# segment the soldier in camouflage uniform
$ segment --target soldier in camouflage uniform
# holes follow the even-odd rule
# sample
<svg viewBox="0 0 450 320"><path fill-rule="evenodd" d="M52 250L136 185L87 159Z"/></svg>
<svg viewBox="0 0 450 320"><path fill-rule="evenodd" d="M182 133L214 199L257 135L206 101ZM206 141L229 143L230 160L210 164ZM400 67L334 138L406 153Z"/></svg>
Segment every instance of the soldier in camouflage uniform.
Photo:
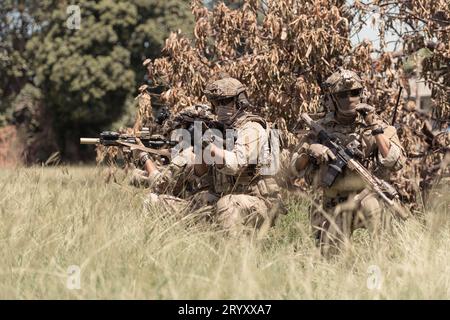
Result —
<svg viewBox="0 0 450 320"><path fill-rule="evenodd" d="M153 104L147 85L142 85L139 89L139 94L136 98L139 106L133 131L139 131L144 127L147 129L152 138L164 140L166 139L165 135L170 134L170 126L167 124L170 117L170 113L167 108L160 105L156 108L154 102ZM148 176L148 171L144 170L144 166L140 165L141 169L134 169L131 174L130 180L130 184L136 187L149 187L151 181ZM165 158L155 155L148 155L151 159L154 165L159 168L166 167L168 163ZM138 152L134 155L139 166ZM148 64L149 59L145 60Z"/></svg>
<svg viewBox="0 0 450 320"><path fill-rule="evenodd" d="M227 150L211 143L203 152L209 152L214 160L211 164L203 163L194 167L198 177L203 175L210 179L210 194L217 196L218 200L215 205L215 218L219 225L233 235L257 231L261 237L274 223L277 216L282 210L279 188L273 176L264 171L263 164L267 164L267 160L271 151L268 136L268 126L266 121L260 117L248 112L250 105L246 93L246 87L239 81L231 77L227 77L208 84L205 89L205 94L212 105L218 121L224 125L225 129L233 129L235 134L233 149Z"/></svg>
<svg viewBox="0 0 450 320"><path fill-rule="evenodd" d="M344 169L330 188L322 187L320 182L322 175L326 172L328 161L336 157L326 146L319 144L316 136L311 133L304 137L291 160L291 169L294 174L305 179L314 188L322 188L322 208L316 208L311 214L311 221L315 237L324 254L334 253L339 246L349 240L354 230L361 227L368 228L371 234L376 234L388 221L388 214L383 212L382 203L376 194L369 190L362 179L348 168ZM338 138L345 145L356 142L362 152L361 163L380 179L388 179L391 173L400 169L405 161L405 156L394 127L390 126L376 115L373 107L361 102L363 83L359 76L353 71L341 69L329 77L325 83L330 97L333 102L335 109L319 121L329 134Z"/></svg>
<svg viewBox="0 0 450 320"><path fill-rule="evenodd" d="M133 174L133 179L134 183L143 184L150 189L145 205L147 209L153 206L165 209L167 212L176 213L183 215L200 207L216 199L212 199L205 194L208 186L202 178L196 177L193 173L194 154L192 147L180 150L171 160L167 166L160 165L152 159L150 153L139 151L135 152L135 158L138 164L144 170L136 169ZM169 127L173 130L178 129L187 129L194 119L201 118L213 118L207 106L201 105L197 105L183 110L167 121L165 131L170 132Z"/></svg>

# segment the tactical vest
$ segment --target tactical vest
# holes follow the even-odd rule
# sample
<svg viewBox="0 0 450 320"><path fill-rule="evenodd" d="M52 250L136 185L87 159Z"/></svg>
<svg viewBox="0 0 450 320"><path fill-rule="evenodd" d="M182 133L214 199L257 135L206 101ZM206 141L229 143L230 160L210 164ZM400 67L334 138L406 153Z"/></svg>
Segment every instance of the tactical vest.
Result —
<svg viewBox="0 0 450 320"><path fill-rule="evenodd" d="M222 195L233 193L247 193L253 195L265 197L279 193L279 188L273 176L263 176L260 171L261 166L258 164L250 164L236 176L227 175L219 171L215 166L211 166L210 169L209 175L212 179L211 184L214 193ZM268 139L269 148L268 152L270 152L270 137L268 123L262 118L256 115L246 113L234 121L231 128L238 129L243 128L246 123L251 122L258 122L268 133L267 135Z"/></svg>
<svg viewBox="0 0 450 320"><path fill-rule="evenodd" d="M365 167L370 169L378 178L385 179L386 170L377 166L376 158L378 154L374 137L371 135L371 131L362 121L359 115L353 126L340 125L334 118L333 114L329 113L322 119L318 122L326 129L328 133L338 138L344 146L356 141L360 144L360 149L364 155L363 159L358 159ZM334 197L340 195L346 195L353 192L359 192L366 187L366 183L359 175L347 168L346 167L331 187L324 189L324 193L325 197ZM391 136L390 141L403 149L399 141L397 136ZM325 173L327 169L327 165L321 165L319 172L319 176ZM387 129L389 125L384 122L384 127L385 131L391 129Z"/></svg>

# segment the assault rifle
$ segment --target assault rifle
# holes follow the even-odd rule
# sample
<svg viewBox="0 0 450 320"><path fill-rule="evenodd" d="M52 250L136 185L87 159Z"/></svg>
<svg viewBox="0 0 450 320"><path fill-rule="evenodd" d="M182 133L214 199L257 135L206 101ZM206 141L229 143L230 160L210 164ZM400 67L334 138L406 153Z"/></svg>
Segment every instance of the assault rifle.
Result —
<svg viewBox="0 0 450 320"><path fill-rule="evenodd" d="M322 126L311 119L308 114L302 112L301 117L303 120L317 136L319 143L329 148L336 158L329 163L327 172L325 174L322 179L322 184L327 187L331 186L342 171L346 167L355 172L366 182L370 189L377 193L389 206L394 206L399 196L395 188L385 181L376 177L365 168L356 158L361 155L361 151L354 145L342 146L341 142L337 138L330 136ZM402 218L406 218L407 214L397 206L396 210Z"/></svg>
<svg viewBox="0 0 450 320"><path fill-rule="evenodd" d="M189 109L181 112L174 117L172 127L176 128L182 126L190 133L191 137L191 143L192 147L196 143L200 143L203 141L195 141L194 129L196 128L195 124L197 122L199 122L202 128L196 127L201 130L201 138L207 130L211 129L218 130L223 138L225 134L225 128L224 124L219 121L215 120L212 116L209 111L209 106L205 105L198 104ZM215 136L215 139L219 139L221 137Z"/></svg>
<svg viewBox="0 0 450 320"><path fill-rule="evenodd" d="M169 148L174 147L178 142L163 139L158 137L152 137L149 132L148 128L143 128L143 130L138 132L134 135L130 134L123 134L111 131L105 131L101 133L99 138L80 138L80 144L99 144L108 147L113 146L124 147L124 151L127 153L133 150L139 150L166 157L170 159L170 152ZM142 144L138 144L140 140Z"/></svg>

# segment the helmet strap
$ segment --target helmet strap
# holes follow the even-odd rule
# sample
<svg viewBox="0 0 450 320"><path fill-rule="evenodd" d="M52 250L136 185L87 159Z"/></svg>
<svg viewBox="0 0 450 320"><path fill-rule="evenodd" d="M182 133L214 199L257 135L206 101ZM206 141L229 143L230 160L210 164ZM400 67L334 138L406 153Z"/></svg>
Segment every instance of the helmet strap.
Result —
<svg viewBox="0 0 450 320"><path fill-rule="evenodd" d="M235 120L241 116L245 109L243 105L241 105L238 101L238 97L237 95L234 99L234 103L236 111L235 112L230 118L230 119L229 123L232 124Z"/></svg>

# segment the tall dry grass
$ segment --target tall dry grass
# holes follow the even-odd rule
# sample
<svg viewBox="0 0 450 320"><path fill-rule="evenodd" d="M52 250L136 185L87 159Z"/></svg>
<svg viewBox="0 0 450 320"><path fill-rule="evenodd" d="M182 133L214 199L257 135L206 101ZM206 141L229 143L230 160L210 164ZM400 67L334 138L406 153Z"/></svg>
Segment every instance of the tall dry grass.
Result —
<svg viewBox="0 0 450 320"><path fill-rule="evenodd" d="M450 225L447 199L427 214L425 220L411 219L404 224L398 225L394 234L374 243L363 230L356 233L353 247L333 260L325 260L319 254L310 236L306 204L292 195L289 200L289 214L282 217L266 239L257 242L250 239L229 239L204 227L186 227L184 222L171 219L157 211L145 215L142 209L142 201L146 191L129 187L123 179L106 184L102 168L65 167L47 168L0 170L0 299L263 299L450 299ZM81 289L70 289L67 285L69 265L81 266Z"/></svg>

